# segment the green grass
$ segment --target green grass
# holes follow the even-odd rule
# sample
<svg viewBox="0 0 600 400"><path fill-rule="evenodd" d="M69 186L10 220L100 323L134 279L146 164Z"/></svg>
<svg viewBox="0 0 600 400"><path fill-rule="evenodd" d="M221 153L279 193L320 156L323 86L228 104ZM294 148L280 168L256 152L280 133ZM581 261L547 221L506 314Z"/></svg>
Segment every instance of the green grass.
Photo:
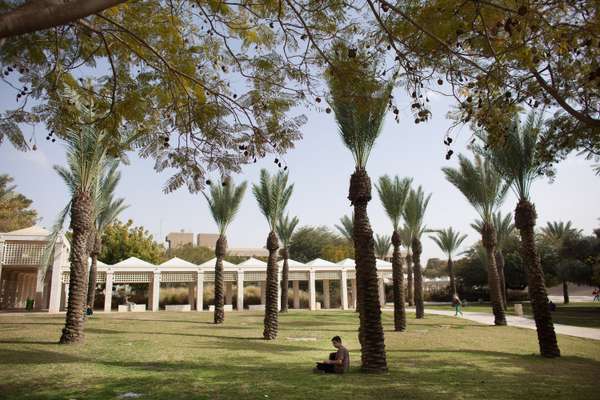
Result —
<svg viewBox="0 0 600 400"><path fill-rule="evenodd" d="M600 328L600 303L584 302L585 303L556 304L557 308L552 314L554 323L585 327ZM463 308L463 311L491 313L491 307L488 303L481 305L476 303ZM453 310L453 307L448 305L427 305L425 309ZM524 304L524 313L528 316L532 316L531 308L529 304ZM515 315L511 304L506 312L510 315Z"/></svg>
<svg viewBox="0 0 600 400"><path fill-rule="evenodd" d="M63 323L64 315L0 316L0 399L115 399L127 392L141 393L144 399L429 399L596 398L600 373L600 342L565 336L558 337L563 357L556 359L539 358L535 331L508 327L491 327L448 317L430 316L418 321L409 314L409 330L403 333L391 332L391 313L385 313L386 345L390 373L381 375L364 375L359 372L360 353L356 335L357 313L341 312L293 312L281 316L279 340L267 342L262 340L262 315L257 313L227 313L224 326L211 325L211 313L153 313L96 315L86 323L86 344L70 346L56 345ZM325 358L331 350L329 339L338 334L343 338L350 351L352 362L351 373L341 376L317 375L310 372L315 361Z"/></svg>

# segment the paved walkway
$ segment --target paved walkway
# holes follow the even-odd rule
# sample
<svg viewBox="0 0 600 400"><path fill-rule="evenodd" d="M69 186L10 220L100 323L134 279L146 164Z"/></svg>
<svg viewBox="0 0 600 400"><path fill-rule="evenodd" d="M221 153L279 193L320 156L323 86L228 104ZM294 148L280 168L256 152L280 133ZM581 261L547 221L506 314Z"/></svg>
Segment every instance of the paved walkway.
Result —
<svg viewBox="0 0 600 400"><path fill-rule="evenodd" d="M594 328L580 327L561 324L554 324L555 330L557 334L567 335L596 340L600 340L600 328ZM506 317L508 326L531 329L535 330L536 328L534 320L526 317L522 317L507 315ZM489 313L463 312L463 318L472 321L487 325L493 325L494 321L493 314ZM446 316L454 316L454 310L434 310L425 308L425 314L441 315ZM406 310L414 312L414 308L409 308ZM389 309L388 310L393 311L393 309Z"/></svg>

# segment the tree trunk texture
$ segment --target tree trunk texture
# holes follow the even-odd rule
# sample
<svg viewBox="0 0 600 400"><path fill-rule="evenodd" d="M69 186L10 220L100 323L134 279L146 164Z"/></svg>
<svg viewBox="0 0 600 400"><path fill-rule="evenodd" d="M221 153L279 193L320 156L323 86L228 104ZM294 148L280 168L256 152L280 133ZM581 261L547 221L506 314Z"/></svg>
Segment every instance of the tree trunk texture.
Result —
<svg viewBox="0 0 600 400"><path fill-rule="evenodd" d="M534 205L528 201L523 199L519 201L515 210L515 226L519 230L521 238L521 256L527 268L528 282L528 290L533 309L541 355L545 357L559 357L560 353L550 310L549 310L547 293L544 280L544 276L536 246L534 229L537 217Z"/></svg>
<svg viewBox="0 0 600 400"><path fill-rule="evenodd" d="M503 304L498 273L495 256L496 252L496 236L494 228L490 223L484 222L482 228L482 242L486 251L488 267L488 284L494 316L494 321L495 325L502 326L507 325Z"/></svg>
<svg viewBox="0 0 600 400"><path fill-rule="evenodd" d="M66 317L66 322L59 342L62 344L68 344L82 342L84 339L84 307L86 302L88 260L89 250L87 244L90 230L92 227L92 218L93 202L91 194L87 192L77 192L73 198L71 208L71 221L70 226L73 232L71 245L70 262L70 272L69 293Z"/></svg>
<svg viewBox="0 0 600 400"><path fill-rule="evenodd" d="M452 293L452 297L453 296L457 294L457 290L454 272L453 267L453 261L451 257L449 257L448 260L448 270L450 281L450 289Z"/></svg>
<svg viewBox="0 0 600 400"><path fill-rule="evenodd" d="M219 324L223 323L225 318L224 307L225 300L224 285L224 272L223 261L227 248L227 240L224 235L220 235L216 243L215 250L216 259L214 281L214 323Z"/></svg>
<svg viewBox="0 0 600 400"><path fill-rule="evenodd" d="M289 269L288 261L289 257L289 253L287 248L283 248L280 252L280 254L283 259L282 277L281 288L281 310L280 312L284 313L288 311L288 291Z"/></svg>
<svg viewBox="0 0 600 400"><path fill-rule="evenodd" d="M496 262L500 285L501 294L503 302L503 306L506 311L508 304L508 299L507 290L504 271L505 261L502 251L497 249L495 255Z"/></svg>
<svg viewBox="0 0 600 400"><path fill-rule="evenodd" d="M392 236L392 243L394 247L392 261L393 287L394 309L394 329L401 332L406 330L406 320L404 288L404 275L402 265L402 259L400 253L401 238L399 234L395 229Z"/></svg>
<svg viewBox="0 0 600 400"><path fill-rule="evenodd" d="M278 332L278 285L277 249L279 248L278 238L273 230L269 234L267 241L267 249L269 250L269 254L267 267L266 298L263 337L266 340L272 340L276 339Z"/></svg>
<svg viewBox="0 0 600 400"><path fill-rule="evenodd" d="M412 253L414 276L414 300L416 311L416 318L420 319L424 318L424 307L423 294L422 273L420 261L420 257L422 252L422 247L420 239L416 238L413 238L412 245Z"/></svg>
<svg viewBox="0 0 600 400"><path fill-rule="evenodd" d="M356 276L359 305L359 340L361 344L361 368L363 372L374 373L387 372L387 365L378 286L378 280L374 250L374 239L367 212L367 205L371 198L371 182L365 170L356 169L351 178L348 198L354 208L354 241L356 268Z"/></svg>
<svg viewBox="0 0 600 400"><path fill-rule="evenodd" d="M89 279L87 293L87 303L93 310L95 299L96 290L97 270L97 260L101 250L102 243L100 235L96 234L94 238L94 245L91 254L91 264L89 274Z"/></svg>
<svg viewBox="0 0 600 400"><path fill-rule="evenodd" d="M568 304L570 303L568 287L568 283L567 281L563 281L563 302L564 304Z"/></svg>
<svg viewBox="0 0 600 400"><path fill-rule="evenodd" d="M414 300L413 281L412 258L412 253L408 252L407 253L406 257L407 275L407 301L409 306L414 306Z"/></svg>

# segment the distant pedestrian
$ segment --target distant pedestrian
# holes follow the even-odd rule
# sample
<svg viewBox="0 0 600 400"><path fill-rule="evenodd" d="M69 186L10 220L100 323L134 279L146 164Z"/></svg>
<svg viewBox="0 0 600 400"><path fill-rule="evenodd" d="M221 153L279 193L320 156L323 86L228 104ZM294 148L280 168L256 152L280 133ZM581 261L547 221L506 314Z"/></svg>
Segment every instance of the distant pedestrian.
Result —
<svg viewBox="0 0 600 400"><path fill-rule="evenodd" d="M599 301L600 303L600 288L596 289L592 292L593 297L593 301Z"/></svg>
<svg viewBox="0 0 600 400"><path fill-rule="evenodd" d="M455 294L453 295L452 304L455 309L455 317L457 317L460 312L461 317L462 315L463 317L462 307L462 303L460 299L457 294Z"/></svg>
<svg viewBox="0 0 600 400"><path fill-rule="evenodd" d="M556 311L556 304L550 300L548 304L549 310L552 312Z"/></svg>

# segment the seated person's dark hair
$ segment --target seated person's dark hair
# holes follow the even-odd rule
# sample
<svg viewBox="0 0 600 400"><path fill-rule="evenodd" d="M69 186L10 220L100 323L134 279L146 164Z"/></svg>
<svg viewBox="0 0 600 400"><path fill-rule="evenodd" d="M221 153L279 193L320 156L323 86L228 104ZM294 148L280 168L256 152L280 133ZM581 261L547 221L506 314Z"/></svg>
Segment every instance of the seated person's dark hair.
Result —
<svg viewBox="0 0 600 400"><path fill-rule="evenodd" d="M340 336L335 336L330 340L335 341L341 343L342 343L342 338L341 340Z"/></svg>

